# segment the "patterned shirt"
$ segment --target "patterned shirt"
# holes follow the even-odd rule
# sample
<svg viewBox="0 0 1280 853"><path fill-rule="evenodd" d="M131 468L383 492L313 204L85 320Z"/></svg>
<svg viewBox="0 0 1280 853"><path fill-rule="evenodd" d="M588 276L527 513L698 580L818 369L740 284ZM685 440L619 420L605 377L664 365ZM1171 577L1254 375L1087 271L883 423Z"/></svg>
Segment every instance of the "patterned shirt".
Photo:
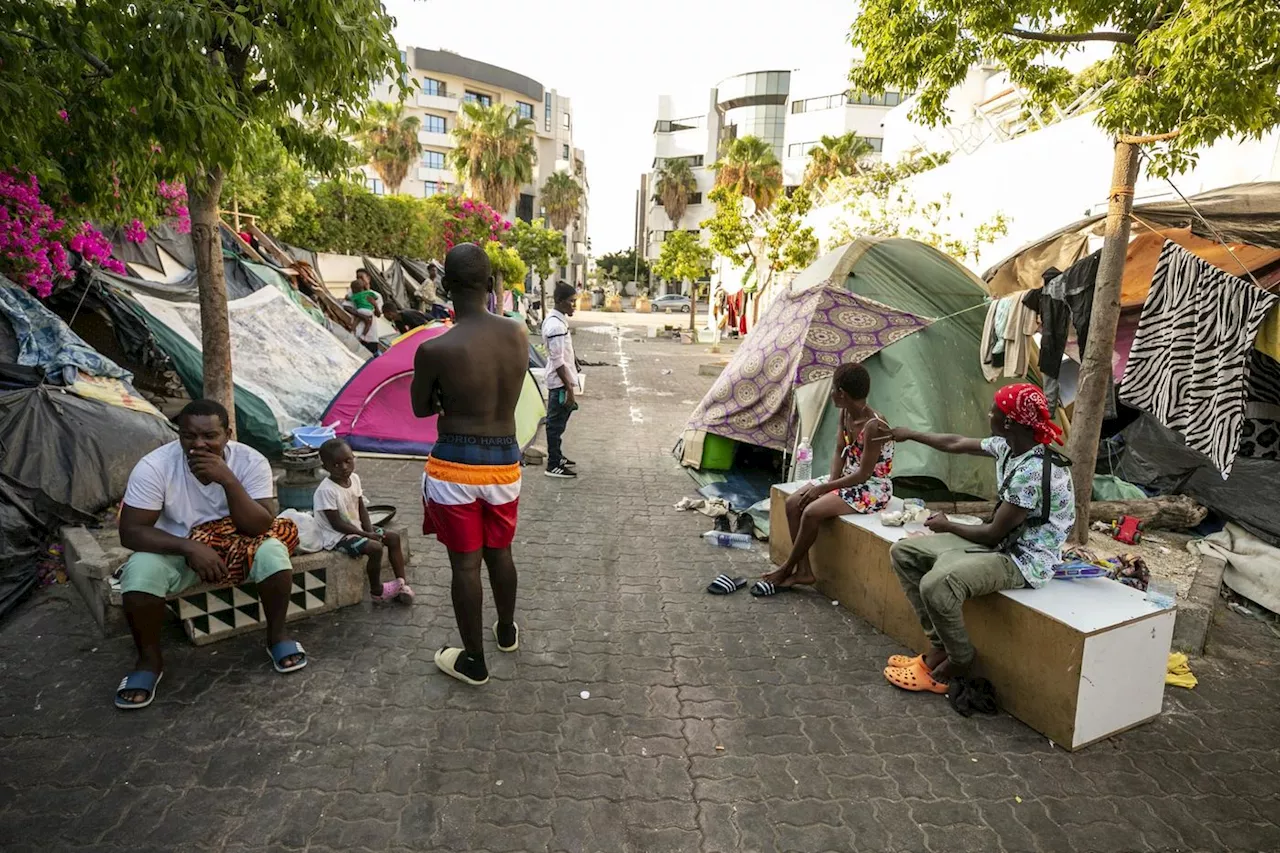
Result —
<svg viewBox="0 0 1280 853"><path fill-rule="evenodd" d="M1007 551L1031 587L1043 587L1053 577L1054 567L1062 561L1061 550L1075 522L1074 494L1069 469L1051 464L1049 518L1045 524L1036 524L1042 511L1042 484L1045 447L1040 445L1016 458L1005 439L995 436L982 440L982 448L989 455L995 458L999 500L1027 510L1027 520L1016 530Z"/></svg>

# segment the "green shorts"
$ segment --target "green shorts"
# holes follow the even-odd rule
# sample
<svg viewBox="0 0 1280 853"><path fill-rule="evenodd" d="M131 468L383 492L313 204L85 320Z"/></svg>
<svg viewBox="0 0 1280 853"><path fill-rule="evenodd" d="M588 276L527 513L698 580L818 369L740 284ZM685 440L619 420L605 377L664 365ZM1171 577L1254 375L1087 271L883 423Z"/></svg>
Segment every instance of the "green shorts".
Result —
<svg viewBox="0 0 1280 853"><path fill-rule="evenodd" d="M122 568L121 593L139 592L161 597L177 594L202 582L197 573L187 566L185 559L178 555L134 552ZM246 582L259 583L282 571L293 571L287 548L279 540L272 538L263 542L258 548Z"/></svg>

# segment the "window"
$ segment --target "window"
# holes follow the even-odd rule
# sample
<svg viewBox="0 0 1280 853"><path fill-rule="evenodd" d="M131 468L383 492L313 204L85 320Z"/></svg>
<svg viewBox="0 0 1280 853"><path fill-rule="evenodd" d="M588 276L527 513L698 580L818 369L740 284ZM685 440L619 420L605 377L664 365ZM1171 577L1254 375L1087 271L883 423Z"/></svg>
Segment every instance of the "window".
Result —
<svg viewBox="0 0 1280 853"><path fill-rule="evenodd" d="M653 162L653 168L657 169L664 163L668 161L683 160L687 162L692 167L699 167L703 166L704 159L703 155L688 155L690 156L666 158L655 158Z"/></svg>
<svg viewBox="0 0 1280 853"><path fill-rule="evenodd" d="M549 91L544 93L544 132L550 132L552 120L552 96Z"/></svg>
<svg viewBox="0 0 1280 853"><path fill-rule="evenodd" d="M567 160L570 158L570 150L568 144L562 144L562 159Z"/></svg>
<svg viewBox="0 0 1280 853"><path fill-rule="evenodd" d="M533 105L525 102L517 101L518 114L520 118L528 119L532 120L533 116Z"/></svg>
<svg viewBox="0 0 1280 853"><path fill-rule="evenodd" d="M443 152L427 150L422 152L422 166L433 169L445 169L445 155Z"/></svg>
<svg viewBox="0 0 1280 853"><path fill-rule="evenodd" d="M562 115L562 126L566 129L571 129L571 114L565 111Z"/></svg>
<svg viewBox="0 0 1280 853"><path fill-rule="evenodd" d="M687 204L689 206L697 205L702 203L702 192L695 192L688 195Z"/></svg>
<svg viewBox="0 0 1280 853"><path fill-rule="evenodd" d="M532 221L533 217L533 213L534 195L521 193L518 198L516 208L516 215L518 219L527 223Z"/></svg>
<svg viewBox="0 0 1280 853"><path fill-rule="evenodd" d="M465 90L464 97L464 101L468 103L477 103L486 108L492 106L492 97L488 95L469 90Z"/></svg>
<svg viewBox="0 0 1280 853"><path fill-rule="evenodd" d="M427 95L444 97L447 93L445 82L431 78L423 78L422 83L422 94Z"/></svg>
<svg viewBox="0 0 1280 853"><path fill-rule="evenodd" d="M654 133L669 133L692 129L705 127L705 116L696 116L696 117L668 120L660 120L656 123Z"/></svg>
<svg viewBox="0 0 1280 853"><path fill-rule="evenodd" d="M796 143L789 144L787 148L787 157L802 157L807 155L811 149L818 144L815 140L810 142Z"/></svg>
<svg viewBox="0 0 1280 853"><path fill-rule="evenodd" d="M444 117L432 115L423 116L425 132L442 134L447 133L447 125Z"/></svg>
<svg viewBox="0 0 1280 853"><path fill-rule="evenodd" d="M847 103L851 105L870 106L896 106L902 102L903 97L900 92L889 91L881 95L870 95L866 93L849 93L847 97Z"/></svg>
<svg viewBox="0 0 1280 853"><path fill-rule="evenodd" d="M370 191L376 195L385 195L385 186L382 181L382 180L376 177L366 177L366 183Z"/></svg>
<svg viewBox="0 0 1280 853"><path fill-rule="evenodd" d="M443 188L441 184L435 181L425 181L423 185L423 197L428 198L433 196L441 192Z"/></svg>

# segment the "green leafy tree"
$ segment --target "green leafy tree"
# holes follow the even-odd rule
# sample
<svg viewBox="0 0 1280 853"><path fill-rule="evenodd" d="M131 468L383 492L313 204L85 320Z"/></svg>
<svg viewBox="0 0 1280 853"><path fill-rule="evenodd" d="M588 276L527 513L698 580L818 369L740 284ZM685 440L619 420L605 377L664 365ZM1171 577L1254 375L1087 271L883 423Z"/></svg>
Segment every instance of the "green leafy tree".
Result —
<svg viewBox="0 0 1280 853"><path fill-rule="evenodd" d="M729 188L741 197L750 198L758 210L764 210L770 207L781 192L783 179L782 167L771 145L759 137L746 136L732 140L712 168L716 171L717 185Z"/></svg>
<svg viewBox="0 0 1280 853"><path fill-rule="evenodd" d="M686 231L675 231L669 233L663 242L659 257L653 264L653 272L664 280L670 282L682 282L687 280L691 283L690 330L696 328L698 281L710 274L712 257L710 250L701 243L697 235Z"/></svg>
<svg viewBox="0 0 1280 853"><path fill-rule="evenodd" d="M636 251L633 247L622 251L605 254L596 260L597 269L606 279L619 282L647 282L650 274L650 267L648 261L642 257L638 259Z"/></svg>
<svg viewBox="0 0 1280 853"><path fill-rule="evenodd" d="M823 135L818 145L809 151L809 160L804 177L804 184L812 190L822 191L834 177L860 174L863 170L863 161L875 152L868 141L852 132L838 136Z"/></svg>
<svg viewBox="0 0 1280 853"><path fill-rule="evenodd" d="M421 122L418 117L405 115L403 103L374 102L366 113L360 134L360 138L365 156L391 194L399 193L399 189L410 170L418 161L421 155L421 146L418 136Z"/></svg>
<svg viewBox="0 0 1280 853"><path fill-rule="evenodd" d="M558 231L546 228L543 220L539 219L532 222L517 221L508 234L507 244L514 248L529 269L539 277L540 287L540 298L545 308L547 304L546 282L554 275L557 268L567 262L567 256L563 234Z"/></svg>
<svg viewBox="0 0 1280 853"><path fill-rule="evenodd" d="M0 144L7 163L35 163L37 173L57 173L75 201L109 210L134 180L181 177L187 187L200 297L205 394L232 408L232 377L225 284L219 237L219 210L225 178L244 158L245 141L272 132L298 160L321 172L340 168L350 149L337 135L355 131L355 119L375 84L403 69L391 31L393 20L378 0L285 0L248 4L219 0L200 3L136 0L126 4L97 0L34 0L0 5L0 23L5 127L23 129ZM48 113L69 125L58 135ZM9 93L35 98L15 105Z"/></svg>
<svg viewBox="0 0 1280 853"><path fill-rule="evenodd" d="M819 246L812 227L802 224L812 207L811 195L803 187L797 188L791 197L782 196L770 210L757 211L749 217L743 214L742 197L728 187L721 186L712 191L710 197L716 206L716 214L700 224L709 231L711 248L718 255L744 269L743 288L750 292L767 288L773 281L777 272L804 268L816 259Z"/></svg>
<svg viewBox="0 0 1280 853"><path fill-rule="evenodd" d="M687 160L682 158L671 158L663 161L658 170L655 185L656 193L671 223L673 230L679 230L679 225L687 210L689 199L697 189L696 179Z"/></svg>
<svg viewBox="0 0 1280 853"><path fill-rule="evenodd" d="M224 207L237 208L240 212L255 216L258 227L271 234L290 228L298 216L306 216L315 206L313 175L305 169L297 157L288 152L275 134L266 131L246 140L243 156L228 172L223 187Z"/></svg>
<svg viewBox="0 0 1280 853"><path fill-rule="evenodd" d="M1070 453L1074 461L1077 541L1087 541L1092 484L1114 343L1140 145L1153 145L1148 170L1156 176L1183 171L1195 161L1195 151L1225 136L1257 138L1280 122L1280 14L1275 3L1238 0L1126 0L1015 0L996 4L946 0L864 0L850 36L860 57L849 75L854 88L876 93L891 88L918 93L914 116L934 125L946 121L945 99L977 62L998 62L1036 103L1046 105L1070 96L1076 78L1062 62L1069 51L1089 42L1113 44L1112 55L1090 71L1091 83L1099 84L1095 122L1116 139L1116 156L1090 330L1072 422Z"/></svg>
<svg viewBox="0 0 1280 853"><path fill-rule="evenodd" d="M464 180L470 194L501 212L509 211L521 186L533 181L536 150L534 143L535 126L533 120L520 116L514 107L498 103L487 107L479 103L463 103L462 119L453 131L457 146L451 153L450 160L460 179Z"/></svg>
<svg viewBox="0 0 1280 853"><path fill-rule="evenodd" d="M496 241L490 241L485 244L485 251L490 261L493 274L500 279L503 289L510 290L524 294L524 284L529 268L516 249Z"/></svg>
<svg viewBox="0 0 1280 853"><path fill-rule="evenodd" d="M316 251L384 257L399 255L422 259L442 257L445 251L443 233L452 216L440 196L424 199L405 196L378 196L356 181L333 181L320 184L314 189L314 205L294 217L292 222L278 231L278 236L286 242L307 247Z"/></svg>
<svg viewBox="0 0 1280 853"><path fill-rule="evenodd" d="M542 187L542 205L545 209L547 219L553 228L563 231L579 214L584 194L583 187L575 177L566 172L556 172L549 176Z"/></svg>

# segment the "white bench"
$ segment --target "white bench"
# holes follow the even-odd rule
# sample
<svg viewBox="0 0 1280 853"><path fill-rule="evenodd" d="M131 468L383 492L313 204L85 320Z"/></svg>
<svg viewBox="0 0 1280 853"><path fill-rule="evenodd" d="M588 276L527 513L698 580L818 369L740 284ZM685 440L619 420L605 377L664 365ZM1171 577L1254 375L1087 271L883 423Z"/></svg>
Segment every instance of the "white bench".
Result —
<svg viewBox="0 0 1280 853"><path fill-rule="evenodd" d="M977 673L992 680L1003 709L1065 748L1075 750L1155 718L1160 713L1176 610L1156 608L1141 592L1107 579L1053 581L1046 588L1013 590L968 601L964 607L965 622L978 653ZM819 590L903 645L922 652L929 645L889 561L890 546L921 525L894 528L882 525L878 515L850 515L824 522L810 557ZM775 565L784 562L792 547L785 514L785 500L800 484L782 484L771 489L770 556Z"/></svg>

